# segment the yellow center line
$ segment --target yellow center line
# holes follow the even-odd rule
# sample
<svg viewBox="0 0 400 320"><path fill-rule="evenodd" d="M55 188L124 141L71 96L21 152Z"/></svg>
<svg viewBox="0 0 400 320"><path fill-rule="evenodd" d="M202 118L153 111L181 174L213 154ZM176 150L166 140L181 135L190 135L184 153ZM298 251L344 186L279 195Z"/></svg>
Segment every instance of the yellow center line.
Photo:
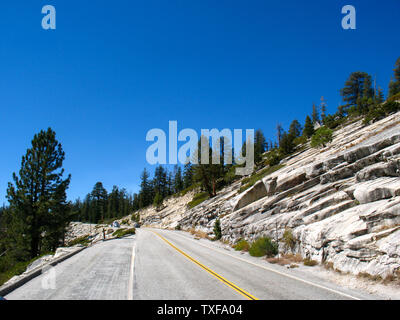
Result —
<svg viewBox="0 0 400 320"><path fill-rule="evenodd" d="M168 244L187 258L193 262L212 275L220 281L226 285L230 287L243 296L250 300L260 300L255 297L239 287L234 284L215 272L210 269L202 264L198 261L187 254L178 248L162 236L153 230L152 232L158 236Z"/></svg>

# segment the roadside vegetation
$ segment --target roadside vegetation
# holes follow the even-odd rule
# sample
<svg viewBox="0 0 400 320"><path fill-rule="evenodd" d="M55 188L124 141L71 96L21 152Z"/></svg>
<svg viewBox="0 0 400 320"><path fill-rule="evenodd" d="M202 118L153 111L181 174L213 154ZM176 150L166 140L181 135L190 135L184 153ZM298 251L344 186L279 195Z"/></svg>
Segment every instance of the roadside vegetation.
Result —
<svg viewBox="0 0 400 320"><path fill-rule="evenodd" d="M258 257L266 256L269 257L274 256L278 254L278 245L268 237L261 237L254 241L251 245L249 249L249 253L251 256Z"/></svg>
<svg viewBox="0 0 400 320"><path fill-rule="evenodd" d="M120 238L129 235L134 235L136 231L136 229L134 228L131 228L127 229L119 229L112 234L113 237Z"/></svg>
<svg viewBox="0 0 400 320"><path fill-rule="evenodd" d="M87 246L90 244L89 235L85 235L68 242L67 246L70 247L80 244L80 245Z"/></svg>
<svg viewBox="0 0 400 320"><path fill-rule="evenodd" d="M188 204L188 206L190 209L193 208L208 199L209 199L209 194L207 192L203 192L195 195L192 200Z"/></svg>
<svg viewBox="0 0 400 320"><path fill-rule="evenodd" d="M54 255L54 252L45 252L47 253L43 253L37 257L34 258L27 261L19 262L15 264L12 263L12 261L2 260L0 260L0 286L2 285L13 277L16 276L20 275L25 272L28 266L35 261L40 258L46 255Z"/></svg>
<svg viewBox="0 0 400 320"><path fill-rule="evenodd" d="M246 240L242 239L241 239L232 247L237 251L247 251L245 252L249 251L250 247L250 245Z"/></svg>
<svg viewBox="0 0 400 320"><path fill-rule="evenodd" d="M21 160L20 170L16 173L10 174L10 182L7 189L8 204L0 208L0 274L13 274L46 252L55 251L57 247L66 245L64 241L68 224L72 221L97 223L111 222L134 213L136 222L140 219L138 211L154 204L160 208L167 197L182 195L194 190L200 190L189 204L189 208L193 208L208 199L216 196L218 190L242 178L235 175L235 169L239 167L237 159L246 155L246 141L242 145L241 150L236 150L230 161L223 161L219 164L192 164L188 162L184 167L176 166L170 171L161 165L156 167L152 179L147 169L143 170L140 179L140 192L131 194L124 189L114 186L109 193L100 181L96 183L91 191L83 200L78 199L72 203L67 200L67 193L71 180L71 175L64 175L63 163L65 159L65 153L53 130L49 128L35 134L29 147ZM281 168L285 159L303 150L308 144L316 148L327 146L332 139L335 130L348 123L361 120L366 125L400 111L400 58L395 62L393 76L389 86L389 92L386 99L379 84L373 85L372 77L368 73L360 71L350 73L340 92L343 101L334 114L327 114L327 103L322 97L319 105L313 103L311 113L305 117L303 126L296 118L291 122L287 131L278 123L276 127L276 137L267 140L261 129L256 130L254 140L254 150L255 170L259 172L243 179L241 191L248 189L263 177ZM270 238L260 238L249 246L249 253L255 256L273 256L278 247ZM135 228L119 232L118 237L134 232ZM221 158L225 159L224 148L219 148ZM221 139L221 147L232 142ZM200 157L199 153L195 152L194 157ZM303 263L313 264L312 260ZM77 241L85 242L84 238Z"/></svg>

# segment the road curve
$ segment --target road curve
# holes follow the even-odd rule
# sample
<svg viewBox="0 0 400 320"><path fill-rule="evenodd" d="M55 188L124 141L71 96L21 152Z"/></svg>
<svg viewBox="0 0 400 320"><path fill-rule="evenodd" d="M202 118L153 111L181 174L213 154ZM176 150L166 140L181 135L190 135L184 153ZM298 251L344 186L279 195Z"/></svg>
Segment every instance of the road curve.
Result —
<svg viewBox="0 0 400 320"><path fill-rule="evenodd" d="M46 286L46 275L41 275L9 294L5 299L34 299L89 300L104 299L123 300L128 299L141 300L145 299L160 300L252 300L260 299L273 300L304 299L374 299L378 298L357 291L346 289L300 271L269 264L265 260L251 257L207 240L196 240L186 232L142 228L137 230L137 235L126 238L103 242L89 248L56 266L54 272L56 281L54 287Z"/></svg>

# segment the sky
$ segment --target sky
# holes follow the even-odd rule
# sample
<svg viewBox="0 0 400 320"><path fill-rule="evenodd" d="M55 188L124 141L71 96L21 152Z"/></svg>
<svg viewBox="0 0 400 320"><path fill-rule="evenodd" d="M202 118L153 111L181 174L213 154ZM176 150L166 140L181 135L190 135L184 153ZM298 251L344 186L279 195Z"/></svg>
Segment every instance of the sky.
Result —
<svg viewBox="0 0 400 320"><path fill-rule="evenodd" d="M292 0L284 1L190 0L137 1L129 0L98 1L68 0L25 1L15 0L2 3L0 9L0 204L6 202L7 183L12 180L12 173L19 171L21 160L35 133L50 127L55 130L66 154L64 164L65 172L73 175L67 197L72 201L89 193L97 181L101 181L109 192L114 184L125 188L130 192L139 192L140 174L144 167L153 172L155 168L146 162L146 149L152 144L145 139L147 131L159 127L168 133L168 121L178 120L178 129L191 128L198 132L202 129L262 129L267 139L274 140L277 122L287 130L291 120L298 119L302 124L307 114L311 114L313 103L318 103L323 95L328 105L328 113L334 113L341 102L339 91L352 71L364 71L374 76L386 94L395 61L400 57L399 21L400 4L399 0L364 1L352 0L340 1ZM356 30L344 30L341 25L343 5L352 4L356 10ZM56 8L56 30L42 29L42 7L48 3Z"/></svg>

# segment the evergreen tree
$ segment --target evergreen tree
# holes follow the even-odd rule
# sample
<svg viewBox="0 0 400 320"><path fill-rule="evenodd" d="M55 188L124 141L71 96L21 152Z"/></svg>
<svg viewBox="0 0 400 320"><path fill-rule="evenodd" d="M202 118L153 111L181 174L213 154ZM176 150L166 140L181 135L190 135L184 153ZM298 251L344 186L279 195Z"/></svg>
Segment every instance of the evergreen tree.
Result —
<svg viewBox="0 0 400 320"><path fill-rule="evenodd" d="M276 126L277 134L277 140L279 145L280 145L281 139L283 133L283 129L281 125L281 124L278 123L277 128Z"/></svg>
<svg viewBox="0 0 400 320"><path fill-rule="evenodd" d="M284 155L288 155L292 153L294 150L295 146L293 142L294 138L295 137L285 132L283 132L279 149L280 149L282 154Z"/></svg>
<svg viewBox="0 0 400 320"><path fill-rule="evenodd" d="M375 96L374 101L375 99L375 104L378 105L384 102L385 101L383 92L382 88L378 87L378 89Z"/></svg>
<svg viewBox="0 0 400 320"><path fill-rule="evenodd" d="M139 208L143 208L151 204L152 202L153 196L152 198L153 189L152 184L149 179L149 174L145 167L141 175L141 189L139 195Z"/></svg>
<svg viewBox="0 0 400 320"><path fill-rule="evenodd" d="M184 183L184 188L187 188L193 184L193 167L191 163L192 162L187 162L184 167L183 179Z"/></svg>
<svg viewBox="0 0 400 320"><path fill-rule="evenodd" d="M22 158L19 178L14 172L13 177L14 183L8 183L7 198L10 204L11 216L12 221L10 231L19 233L13 235L21 246L26 246L31 258L36 257L43 250L51 249L60 242L69 218L68 214L68 205L66 201L66 191L70 183L71 175L63 179L64 171L62 165L65 158L65 154L60 143L56 139L56 133L50 128L46 131L41 131L34 136L31 147Z"/></svg>
<svg viewBox="0 0 400 320"><path fill-rule="evenodd" d="M364 97L366 101L374 96L374 91L372 87L372 83L371 76L364 72L358 72L360 71L351 73L348 79L345 83L345 87L340 91L344 102L347 102L347 105L342 108L342 113L346 114L349 107L356 107L359 113L365 112L365 108L363 108L362 101Z"/></svg>
<svg viewBox="0 0 400 320"><path fill-rule="evenodd" d="M310 117L308 116L307 115L305 122L305 123L303 131L303 135L309 138L314 134L314 127Z"/></svg>
<svg viewBox="0 0 400 320"><path fill-rule="evenodd" d="M255 163L260 163L262 159L262 154L266 151L267 145L266 140L263 133L259 128L255 133L254 153L254 159Z"/></svg>
<svg viewBox="0 0 400 320"><path fill-rule="evenodd" d="M105 188L103 186L102 182L97 182L93 188L91 195L90 194L91 199L92 216L94 219L93 221L96 223L100 221L102 222L104 221L104 217L107 210L107 192Z"/></svg>
<svg viewBox="0 0 400 320"><path fill-rule="evenodd" d="M162 195L158 192L156 192L156 194L154 198L153 204L156 208L158 210L160 209L163 203L163 199Z"/></svg>
<svg viewBox="0 0 400 320"><path fill-rule="evenodd" d="M174 180L173 185L174 193L177 193L183 190L184 186L184 183L182 175L182 168L177 165L175 165L174 172Z"/></svg>
<svg viewBox="0 0 400 320"><path fill-rule="evenodd" d="M213 229L215 237L215 240L218 240L222 238L222 233L220 220L221 219L217 218Z"/></svg>
<svg viewBox="0 0 400 320"><path fill-rule="evenodd" d="M399 93L400 93L400 58L398 58L395 64L394 73L394 81L393 78L390 82L389 87L389 98Z"/></svg>
<svg viewBox="0 0 400 320"><path fill-rule="evenodd" d="M290 125L288 134L294 139L300 136L301 136L302 130L301 124L296 120L293 120Z"/></svg>
<svg viewBox="0 0 400 320"><path fill-rule="evenodd" d="M163 199L168 195L168 190L167 171L160 165L158 166L157 166L155 170L153 182L154 194L155 196L158 192Z"/></svg>
<svg viewBox="0 0 400 320"><path fill-rule="evenodd" d="M326 110L327 106L323 96L321 98L321 103L320 107L321 111L321 117L322 123L325 119L327 115L326 112Z"/></svg>
<svg viewBox="0 0 400 320"><path fill-rule="evenodd" d="M319 122L319 114L318 107L314 104L316 103L313 103L312 112L312 123L315 124L318 122Z"/></svg>

